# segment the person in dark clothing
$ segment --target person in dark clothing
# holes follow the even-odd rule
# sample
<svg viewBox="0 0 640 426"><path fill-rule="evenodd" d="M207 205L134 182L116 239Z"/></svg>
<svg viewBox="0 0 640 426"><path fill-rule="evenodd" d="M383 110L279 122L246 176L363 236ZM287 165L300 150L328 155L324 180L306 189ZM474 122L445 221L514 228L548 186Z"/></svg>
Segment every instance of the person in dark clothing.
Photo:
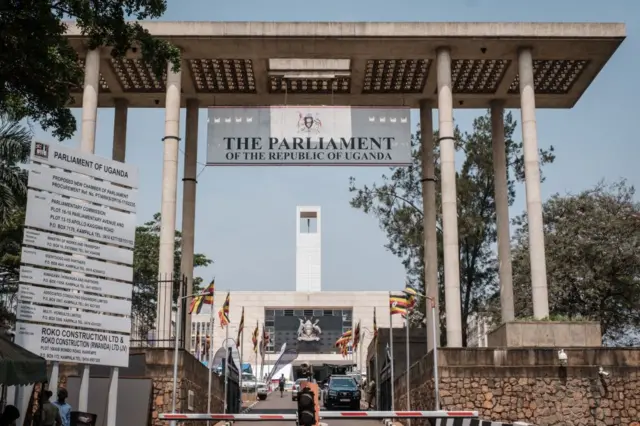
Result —
<svg viewBox="0 0 640 426"><path fill-rule="evenodd" d="M44 392L44 402L42 406L42 426L61 426L63 423L59 412L59 408L49 401L53 394L49 389Z"/></svg>
<svg viewBox="0 0 640 426"><path fill-rule="evenodd" d="M285 380L284 374L282 374L279 380L279 388L281 395L282 398L283 396L285 386L286 378Z"/></svg>
<svg viewBox="0 0 640 426"><path fill-rule="evenodd" d="M16 422L20 417L19 410L15 406L11 405L7 405L4 410L4 411L0 417L0 426L15 426Z"/></svg>

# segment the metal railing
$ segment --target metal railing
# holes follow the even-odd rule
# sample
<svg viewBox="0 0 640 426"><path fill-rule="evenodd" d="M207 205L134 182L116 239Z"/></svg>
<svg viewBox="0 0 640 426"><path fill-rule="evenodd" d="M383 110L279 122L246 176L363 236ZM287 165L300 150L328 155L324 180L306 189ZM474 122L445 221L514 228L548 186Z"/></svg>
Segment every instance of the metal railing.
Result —
<svg viewBox="0 0 640 426"><path fill-rule="evenodd" d="M175 348L176 318L178 313L177 304L179 290L182 285L182 294L186 294L187 279L183 276L167 275L156 280L134 282L132 298L132 321L130 347L134 347ZM171 286L174 301L170 307L165 308L165 312L158 312L157 305L157 296L158 288L167 285ZM158 314L162 317L171 317L171 323L169 337L158 338L155 327ZM185 321L188 310L187 299L182 299L181 319L177 322L181 327L180 338L178 342L178 348L185 348Z"/></svg>

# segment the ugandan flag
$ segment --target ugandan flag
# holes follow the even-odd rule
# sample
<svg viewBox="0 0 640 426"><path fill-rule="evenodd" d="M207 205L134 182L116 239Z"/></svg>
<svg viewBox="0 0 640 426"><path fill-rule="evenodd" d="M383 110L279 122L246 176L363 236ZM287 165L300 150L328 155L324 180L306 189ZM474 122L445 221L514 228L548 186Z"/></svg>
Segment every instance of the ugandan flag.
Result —
<svg viewBox="0 0 640 426"><path fill-rule="evenodd" d="M260 344L260 350L261 354L265 354L267 345L268 345L270 338L270 337L266 329L266 327L264 323L263 322L263 327L262 338Z"/></svg>
<svg viewBox="0 0 640 426"><path fill-rule="evenodd" d="M348 355L348 342L346 342L340 346L340 353L345 359Z"/></svg>
<svg viewBox="0 0 640 426"><path fill-rule="evenodd" d="M405 316L410 308L410 301L408 300L408 296L404 295L405 294L400 295L396 295L390 294L389 306L390 310L390 315L400 315Z"/></svg>
<svg viewBox="0 0 640 426"><path fill-rule="evenodd" d="M253 332L252 336L253 352L256 353L257 353L258 349L258 340L259 328L258 321L256 321L256 326Z"/></svg>
<svg viewBox="0 0 640 426"><path fill-rule="evenodd" d="M227 326L230 322L229 318L230 304L230 292L228 292L222 307L221 308L218 313L219 318L220 322L220 326L223 328Z"/></svg>
<svg viewBox="0 0 640 426"><path fill-rule="evenodd" d="M337 347L341 347L348 344L352 337L352 330L349 330L345 332L336 340L335 345Z"/></svg>
<svg viewBox="0 0 640 426"><path fill-rule="evenodd" d="M357 350L359 344L360 338L360 320L356 326L353 339L353 349L354 351Z"/></svg>
<svg viewBox="0 0 640 426"><path fill-rule="evenodd" d="M404 290L403 291L408 302L408 306L407 309L413 309L416 305L419 294L414 288L407 284Z"/></svg>
<svg viewBox="0 0 640 426"><path fill-rule="evenodd" d="M245 319L244 312L244 308L243 306L242 311L241 318L238 330L237 338L236 340L237 346L240 346L241 338L243 333L244 327L244 317Z"/></svg>
<svg viewBox="0 0 640 426"><path fill-rule="evenodd" d="M206 304L213 305L215 288L214 280L213 279L206 289L201 293L193 297L190 306L189 310L189 314L198 314L201 312L202 306Z"/></svg>
<svg viewBox="0 0 640 426"><path fill-rule="evenodd" d="M266 331L266 327L263 323L263 334L262 338L264 347L266 348L270 341L270 336L267 330Z"/></svg>

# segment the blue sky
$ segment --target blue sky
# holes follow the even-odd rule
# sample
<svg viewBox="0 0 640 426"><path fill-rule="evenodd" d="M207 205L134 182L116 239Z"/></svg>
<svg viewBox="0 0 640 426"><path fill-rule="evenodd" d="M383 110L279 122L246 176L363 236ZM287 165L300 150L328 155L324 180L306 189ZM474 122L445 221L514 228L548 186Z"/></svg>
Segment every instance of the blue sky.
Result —
<svg viewBox="0 0 640 426"><path fill-rule="evenodd" d="M640 80L637 76L640 65L640 3L636 0L597 1L593 0L539 0L535 2L496 0L451 0L441 1L417 0L324 0L318 3L287 0L247 0L235 2L216 0L169 0L168 11L162 20L181 21L529 21L576 22L624 22L627 26L627 39L576 106L570 110L539 110L537 114L539 146L555 145L557 157L555 163L544 170L547 179L542 188L544 199L557 192L575 192L593 185L602 179L612 181L623 177L640 187L640 173L636 164L640 156L637 126L637 101L640 97ZM348 179L354 175L360 183L371 183L389 170L382 168L239 168L207 168L201 173L198 184L196 226L196 250L215 260L215 265L195 272L206 280L214 274L220 290L292 290L295 286L295 206L300 205L320 205L323 217L322 285L325 290L389 290L402 288L405 273L400 260L384 249L386 239L375 218L349 207ZM129 114L127 162L139 165L141 174L139 224L149 220L160 208L164 109L130 109ZM113 133L113 109L101 109L98 114L96 154L110 158ZM454 110L455 121L464 129L468 129L474 117L485 112L480 110ZM201 109L199 132L199 160L204 162L206 143L206 110ZM515 216L524 210L524 187L520 187L511 215ZM79 146L78 134L65 145ZM39 130L36 135L42 140L54 140ZM184 137L184 110L180 129ZM181 210L179 206L177 225L180 229ZM81 110L73 110L78 119Z"/></svg>

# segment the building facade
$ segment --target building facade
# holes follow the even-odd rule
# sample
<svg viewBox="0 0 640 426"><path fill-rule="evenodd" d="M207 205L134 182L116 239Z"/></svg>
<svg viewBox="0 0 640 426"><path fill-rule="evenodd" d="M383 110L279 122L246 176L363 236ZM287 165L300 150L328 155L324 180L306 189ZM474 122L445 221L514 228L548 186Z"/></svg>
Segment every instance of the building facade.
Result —
<svg viewBox="0 0 640 426"><path fill-rule="evenodd" d="M366 355L366 347L371 342L373 334L373 315L375 307L377 324L380 328L389 326L389 293L384 291L339 291L317 292L279 291L231 291L230 320L228 331L219 326L217 313L224 302L225 292L216 293L214 308L213 349L229 345L235 345L243 306L245 311L245 327L240 343L243 362L259 366L262 362L258 353L253 353L252 334L257 324L260 335L265 326L270 338L270 342L266 349L264 365L273 365L283 344L298 351L297 361L306 361L318 364L326 363L333 364L354 363L366 370L366 365L359 360ZM341 334L355 326L359 320L361 325L361 338L362 352L358 350L344 358L335 346L335 342ZM196 352L196 334L209 335L210 312L206 305L200 314L193 316L191 326L191 351ZM310 332L305 328L308 320L311 325ZM396 321L393 326L402 327L401 321Z"/></svg>
<svg viewBox="0 0 640 426"><path fill-rule="evenodd" d="M245 314L244 331L237 346L241 349L243 362L258 366L263 362L258 352L253 351L252 335L257 325L260 337L265 329L269 336L269 342L265 352L264 363L268 366L275 362L283 345L298 352L297 362L305 361L318 364L327 363L332 364L353 363L365 370L367 365L359 359L365 357L365 349L373 337L374 309L378 327L389 327L389 293L385 291L322 291L321 274L321 247L322 233L321 208L317 206L297 206L296 211L296 280L295 291L244 291L230 292L230 324L227 330L219 326L217 313L223 305L226 293L217 292L213 309L213 343L214 353L217 348L237 344L239 326L243 307ZM200 314L192 316L191 326L190 350L195 354L197 345L197 336L209 336L211 332L211 310L205 305ZM355 327L359 321L361 326L361 350L351 351L347 358L341 355L335 345L336 340L345 332ZM401 321L397 321L397 326L402 326Z"/></svg>

